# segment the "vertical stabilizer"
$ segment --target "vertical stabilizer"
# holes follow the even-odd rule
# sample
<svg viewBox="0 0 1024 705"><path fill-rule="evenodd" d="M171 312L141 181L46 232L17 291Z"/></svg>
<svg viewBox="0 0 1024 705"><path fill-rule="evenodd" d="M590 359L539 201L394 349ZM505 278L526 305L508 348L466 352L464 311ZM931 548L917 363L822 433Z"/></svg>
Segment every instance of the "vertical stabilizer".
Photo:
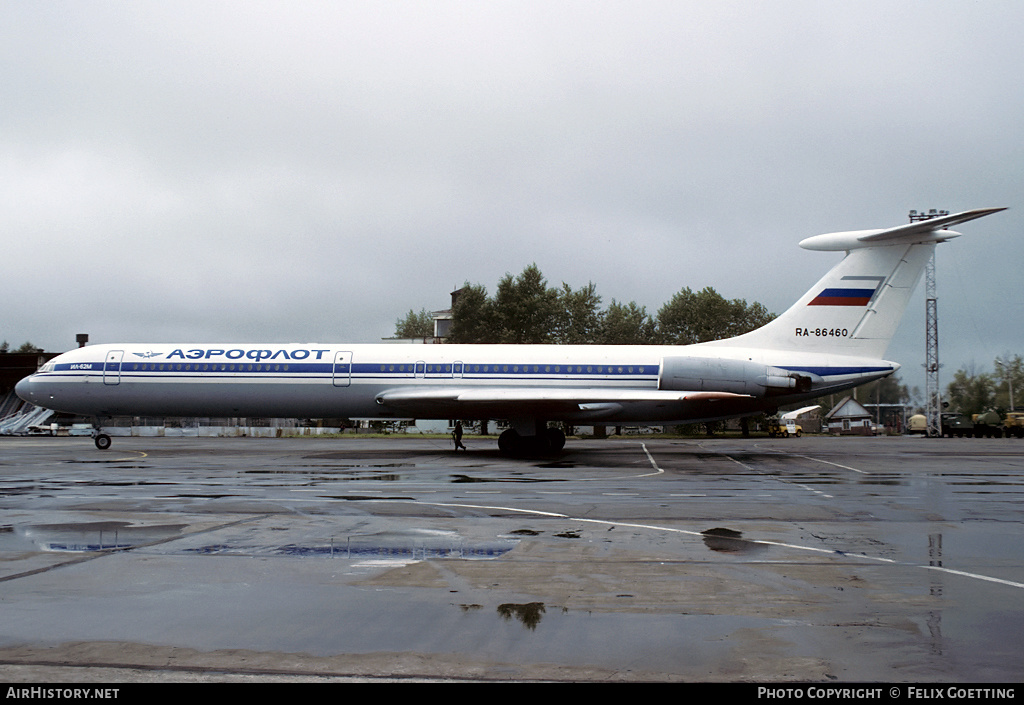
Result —
<svg viewBox="0 0 1024 705"><path fill-rule="evenodd" d="M762 328L730 340L730 344L761 348L822 353L827 352L852 356L882 358L899 324L911 296L934 249L933 243L919 245L878 247L853 250L787 311Z"/></svg>
<svg viewBox="0 0 1024 705"><path fill-rule="evenodd" d="M913 292L937 244L960 235L943 227L964 222L1005 209L993 208L974 210L887 229L831 233L806 239L800 245L811 250L847 251L846 257L809 290L790 309L768 324L752 332L716 343L722 345L882 358L901 320Z"/></svg>

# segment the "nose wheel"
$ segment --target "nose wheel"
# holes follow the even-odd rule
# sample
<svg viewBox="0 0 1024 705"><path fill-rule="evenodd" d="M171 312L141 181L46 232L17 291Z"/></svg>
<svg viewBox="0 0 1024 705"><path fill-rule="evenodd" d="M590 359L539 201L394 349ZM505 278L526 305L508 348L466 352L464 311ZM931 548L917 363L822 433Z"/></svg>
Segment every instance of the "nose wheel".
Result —
<svg viewBox="0 0 1024 705"><path fill-rule="evenodd" d="M92 419L92 435L96 448L100 450L106 450L110 448L111 444L111 437L107 434L103 432L102 422L106 417L94 416Z"/></svg>
<svg viewBox="0 0 1024 705"><path fill-rule="evenodd" d="M92 421L92 441L99 450L104 451L111 447L111 437L103 431L99 424L99 418Z"/></svg>

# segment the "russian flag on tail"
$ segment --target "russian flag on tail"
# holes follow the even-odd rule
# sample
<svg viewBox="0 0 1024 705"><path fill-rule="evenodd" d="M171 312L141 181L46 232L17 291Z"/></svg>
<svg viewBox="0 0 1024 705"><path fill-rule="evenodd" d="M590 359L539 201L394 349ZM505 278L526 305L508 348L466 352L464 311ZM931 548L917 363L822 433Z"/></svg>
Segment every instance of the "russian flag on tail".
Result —
<svg viewBox="0 0 1024 705"><path fill-rule="evenodd" d="M826 288L810 302L808 306L866 306L874 294L876 289L848 288Z"/></svg>

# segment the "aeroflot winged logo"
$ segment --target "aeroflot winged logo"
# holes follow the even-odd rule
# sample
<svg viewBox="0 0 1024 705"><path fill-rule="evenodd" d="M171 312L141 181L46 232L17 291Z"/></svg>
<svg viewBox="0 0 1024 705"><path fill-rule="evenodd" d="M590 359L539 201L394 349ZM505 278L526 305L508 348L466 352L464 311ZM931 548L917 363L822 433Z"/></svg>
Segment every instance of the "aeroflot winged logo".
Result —
<svg viewBox="0 0 1024 705"><path fill-rule="evenodd" d="M160 353L149 351L142 353L137 352L133 352L134 355L141 358L148 359L162 355L164 353Z"/></svg>
<svg viewBox="0 0 1024 705"><path fill-rule="evenodd" d="M876 294L885 278L881 277L848 276L842 278L844 282L849 281L853 285L855 281L858 286L835 288L825 288L813 299L807 304L811 306L867 306Z"/></svg>

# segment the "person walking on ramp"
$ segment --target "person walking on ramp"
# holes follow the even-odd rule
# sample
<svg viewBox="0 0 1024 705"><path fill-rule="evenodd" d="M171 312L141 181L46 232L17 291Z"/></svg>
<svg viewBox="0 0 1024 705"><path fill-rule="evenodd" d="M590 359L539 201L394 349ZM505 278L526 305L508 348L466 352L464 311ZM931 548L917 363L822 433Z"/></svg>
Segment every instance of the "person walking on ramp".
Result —
<svg viewBox="0 0 1024 705"><path fill-rule="evenodd" d="M456 452L460 449L467 450L467 448L462 443L463 428L460 421L457 420L452 434Z"/></svg>

